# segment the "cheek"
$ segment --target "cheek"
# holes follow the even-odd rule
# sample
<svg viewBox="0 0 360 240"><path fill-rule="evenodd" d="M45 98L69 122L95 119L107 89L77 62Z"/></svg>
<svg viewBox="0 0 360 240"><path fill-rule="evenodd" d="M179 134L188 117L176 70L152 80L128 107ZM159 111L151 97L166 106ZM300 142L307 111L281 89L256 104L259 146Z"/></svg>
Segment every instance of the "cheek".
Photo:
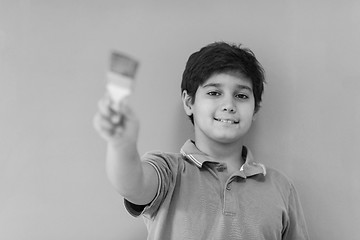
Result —
<svg viewBox="0 0 360 240"><path fill-rule="evenodd" d="M214 103L213 103L209 101L199 101L196 107L196 110L197 114L204 116L207 115L212 114L214 111Z"/></svg>
<svg viewBox="0 0 360 240"><path fill-rule="evenodd" d="M194 115L198 122L206 122L212 119L213 117L212 113L206 109L202 108L202 109L195 112L194 111Z"/></svg>
<svg viewBox="0 0 360 240"><path fill-rule="evenodd" d="M254 106L251 105L250 107L250 105L240 111L242 112L241 116L242 114L242 119L247 122L250 121L251 123L254 116L255 112L254 110Z"/></svg>

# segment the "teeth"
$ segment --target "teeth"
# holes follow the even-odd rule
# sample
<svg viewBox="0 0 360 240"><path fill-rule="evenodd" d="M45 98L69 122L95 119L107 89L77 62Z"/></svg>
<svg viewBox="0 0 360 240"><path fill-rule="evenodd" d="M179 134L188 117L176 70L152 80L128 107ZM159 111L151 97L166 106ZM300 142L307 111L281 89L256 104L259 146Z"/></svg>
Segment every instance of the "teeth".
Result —
<svg viewBox="0 0 360 240"><path fill-rule="evenodd" d="M233 121L227 120L222 120L222 119L219 121L226 123L233 123Z"/></svg>
<svg viewBox="0 0 360 240"><path fill-rule="evenodd" d="M218 119L216 118L214 119L220 122L234 124L235 123L239 123L236 121L225 119Z"/></svg>

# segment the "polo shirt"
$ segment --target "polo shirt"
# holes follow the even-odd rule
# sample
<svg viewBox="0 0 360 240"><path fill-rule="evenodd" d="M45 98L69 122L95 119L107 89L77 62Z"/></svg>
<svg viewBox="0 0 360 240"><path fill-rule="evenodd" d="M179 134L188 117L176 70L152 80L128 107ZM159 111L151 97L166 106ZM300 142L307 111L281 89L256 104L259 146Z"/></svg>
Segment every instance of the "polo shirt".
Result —
<svg viewBox="0 0 360 240"><path fill-rule="evenodd" d="M157 194L151 203L145 206L138 206L124 199L125 206L128 212L135 217L142 215L148 230L148 239L161 240L184 239L193 240L208 239L281 240L279 239L294 240L309 239L302 209L296 190L292 182L280 172L256 162L248 148L243 147L242 152L245 162L239 170L232 174L228 173L226 164L221 163L220 159L214 159L201 152L192 141L188 140L181 149L180 153L148 152L141 159L154 167L158 175L159 185Z"/></svg>

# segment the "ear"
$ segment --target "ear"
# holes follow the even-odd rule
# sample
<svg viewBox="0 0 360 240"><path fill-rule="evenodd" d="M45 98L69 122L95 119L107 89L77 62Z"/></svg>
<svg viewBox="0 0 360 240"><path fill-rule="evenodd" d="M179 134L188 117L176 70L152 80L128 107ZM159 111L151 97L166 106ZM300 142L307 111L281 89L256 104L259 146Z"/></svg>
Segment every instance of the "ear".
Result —
<svg viewBox="0 0 360 240"><path fill-rule="evenodd" d="M255 121L257 116L257 112L254 112L252 119L252 121Z"/></svg>
<svg viewBox="0 0 360 240"><path fill-rule="evenodd" d="M189 95L188 94L186 90L185 89L182 93L182 97L183 105L185 112L188 116L191 116L193 114L192 105L193 105L192 102L192 97Z"/></svg>

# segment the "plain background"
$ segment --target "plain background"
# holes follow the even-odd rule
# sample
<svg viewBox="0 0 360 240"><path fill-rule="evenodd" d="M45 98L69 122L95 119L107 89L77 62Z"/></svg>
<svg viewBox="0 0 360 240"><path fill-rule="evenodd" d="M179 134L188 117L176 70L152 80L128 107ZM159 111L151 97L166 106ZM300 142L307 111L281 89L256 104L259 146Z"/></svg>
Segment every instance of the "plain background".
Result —
<svg viewBox="0 0 360 240"><path fill-rule="evenodd" d="M235 1L135 1L0 0L0 239L7 240L34 239L38 240L91 239L146 239L146 229L141 218L131 218L123 208L123 200L110 185L105 174L104 162L106 145L93 129L92 120L97 108L97 102L103 94L109 52L113 49L123 51L139 59L141 64L137 77L136 89L131 102L142 124L138 146L141 154L151 150L177 151L192 134L191 126L182 109L180 98L180 83L183 69L189 55L206 44L222 40L241 44L252 49L265 69L267 82L263 106L247 140L257 160L280 170L293 180L300 195L311 238L317 240L359 239L360 213L360 127L360 5L360 1L315 1L311 0Z"/></svg>

